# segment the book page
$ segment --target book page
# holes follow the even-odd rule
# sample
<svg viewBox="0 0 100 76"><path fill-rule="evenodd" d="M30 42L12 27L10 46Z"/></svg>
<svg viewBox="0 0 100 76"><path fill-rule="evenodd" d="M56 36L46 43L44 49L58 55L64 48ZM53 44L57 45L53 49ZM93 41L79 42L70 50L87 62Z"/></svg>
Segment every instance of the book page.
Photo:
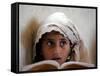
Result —
<svg viewBox="0 0 100 76"><path fill-rule="evenodd" d="M94 64L90 64L82 62L78 62L70 61L71 62L67 62L61 65L60 69L63 69L61 68L66 69L74 69L77 68L75 69L79 68L77 69L82 68L94 67Z"/></svg>
<svg viewBox="0 0 100 76"><path fill-rule="evenodd" d="M28 65L24 67L23 66L23 71L44 71L58 69L60 67L59 63L53 60L44 60L46 61L42 61L32 64Z"/></svg>

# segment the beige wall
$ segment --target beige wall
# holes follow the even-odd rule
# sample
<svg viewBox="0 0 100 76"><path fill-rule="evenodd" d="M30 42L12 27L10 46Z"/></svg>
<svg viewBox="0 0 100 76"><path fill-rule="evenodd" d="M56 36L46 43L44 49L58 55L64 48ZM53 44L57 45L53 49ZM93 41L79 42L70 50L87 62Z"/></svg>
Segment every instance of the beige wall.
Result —
<svg viewBox="0 0 100 76"><path fill-rule="evenodd" d="M19 25L20 41L21 39L21 31L22 33L27 26L27 24L32 18L36 18L40 23L43 20L49 15L55 12L61 12L65 13L66 16L71 19L73 23L77 26L81 35L84 40L85 44L87 47L90 53L91 59L92 59L92 63L95 63L95 59L96 43L96 16L95 18L96 14L96 10L94 9L78 8L62 7L51 7L47 6L47 7L42 6L28 5L20 5L19 12ZM19 62L20 67L23 67L26 63L27 61L26 56L27 58L27 53L23 46L21 44L21 40L20 42L20 46L19 50L20 49L19 51L20 55L19 53L20 58L19 56L19 61L20 63Z"/></svg>

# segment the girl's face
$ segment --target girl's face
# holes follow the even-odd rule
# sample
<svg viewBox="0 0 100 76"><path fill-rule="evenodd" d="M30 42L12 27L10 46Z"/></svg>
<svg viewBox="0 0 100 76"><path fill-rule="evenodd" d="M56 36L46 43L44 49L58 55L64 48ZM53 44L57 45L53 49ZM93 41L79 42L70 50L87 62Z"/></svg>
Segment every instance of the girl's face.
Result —
<svg viewBox="0 0 100 76"><path fill-rule="evenodd" d="M65 39L63 35L62 35L58 32L51 32L47 34L44 38L44 40L42 46L42 54L45 60L55 60L61 64L65 62L70 52L70 43L68 39Z"/></svg>

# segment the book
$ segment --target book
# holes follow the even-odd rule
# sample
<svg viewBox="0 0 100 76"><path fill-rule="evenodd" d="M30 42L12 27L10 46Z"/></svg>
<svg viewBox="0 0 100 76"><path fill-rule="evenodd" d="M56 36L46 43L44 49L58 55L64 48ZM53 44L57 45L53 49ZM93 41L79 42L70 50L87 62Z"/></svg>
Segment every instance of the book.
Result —
<svg viewBox="0 0 100 76"><path fill-rule="evenodd" d="M94 67L94 65L92 64L90 64L82 62L78 62L74 61L66 62L60 65L57 61L51 60L43 60L45 61L41 61L33 64L28 65L24 67L23 67L22 71L31 71L35 72L44 71L54 70L59 69L57 70L62 69L80 69L85 68Z"/></svg>

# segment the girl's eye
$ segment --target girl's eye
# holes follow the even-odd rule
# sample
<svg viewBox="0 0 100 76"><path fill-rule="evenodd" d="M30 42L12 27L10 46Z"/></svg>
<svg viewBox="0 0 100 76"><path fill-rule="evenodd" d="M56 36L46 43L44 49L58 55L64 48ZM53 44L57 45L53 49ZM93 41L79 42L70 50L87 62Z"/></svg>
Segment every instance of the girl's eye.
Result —
<svg viewBox="0 0 100 76"><path fill-rule="evenodd" d="M48 46L52 46L53 44L53 42L52 41L48 41L47 44Z"/></svg>
<svg viewBox="0 0 100 76"><path fill-rule="evenodd" d="M63 47L68 44L67 43L66 41L61 41L60 44L61 47Z"/></svg>

